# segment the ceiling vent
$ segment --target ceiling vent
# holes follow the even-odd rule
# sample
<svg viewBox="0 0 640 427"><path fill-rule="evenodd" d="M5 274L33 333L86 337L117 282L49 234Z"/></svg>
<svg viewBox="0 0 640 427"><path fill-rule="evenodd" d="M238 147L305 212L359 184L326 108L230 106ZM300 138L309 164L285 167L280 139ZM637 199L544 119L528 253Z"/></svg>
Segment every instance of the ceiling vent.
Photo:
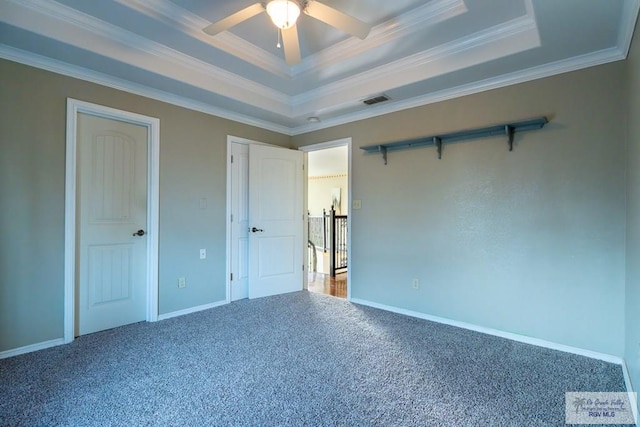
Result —
<svg viewBox="0 0 640 427"><path fill-rule="evenodd" d="M363 103L367 105L372 105L390 100L389 96L382 94L384 95L380 95L364 100Z"/></svg>

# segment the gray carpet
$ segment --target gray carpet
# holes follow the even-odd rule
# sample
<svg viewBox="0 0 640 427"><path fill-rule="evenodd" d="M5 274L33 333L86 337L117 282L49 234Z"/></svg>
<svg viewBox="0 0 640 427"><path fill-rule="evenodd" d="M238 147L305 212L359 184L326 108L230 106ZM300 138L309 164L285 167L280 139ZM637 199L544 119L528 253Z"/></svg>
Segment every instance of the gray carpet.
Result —
<svg viewBox="0 0 640 427"><path fill-rule="evenodd" d="M0 426L203 426L329 426L564 426L564 391L625 391L621 368L616 365L361 306L337 298L305 292L240 302L156 323L139 323L78 338L74 343L0 361Z"/></svg>

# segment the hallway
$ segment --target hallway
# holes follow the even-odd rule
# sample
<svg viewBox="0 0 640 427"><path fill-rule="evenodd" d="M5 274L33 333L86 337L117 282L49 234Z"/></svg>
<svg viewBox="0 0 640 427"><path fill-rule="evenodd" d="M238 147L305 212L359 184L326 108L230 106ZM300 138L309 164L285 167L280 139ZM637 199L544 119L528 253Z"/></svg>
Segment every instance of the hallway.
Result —
<svg viewBox="0 0 640 427"><path fill-rule="evenodd" d="M321 293L342 298L347 298L347 273L338 273L334 279L329 274L317 273L308 273L308 289L310 292Z"/></svg>

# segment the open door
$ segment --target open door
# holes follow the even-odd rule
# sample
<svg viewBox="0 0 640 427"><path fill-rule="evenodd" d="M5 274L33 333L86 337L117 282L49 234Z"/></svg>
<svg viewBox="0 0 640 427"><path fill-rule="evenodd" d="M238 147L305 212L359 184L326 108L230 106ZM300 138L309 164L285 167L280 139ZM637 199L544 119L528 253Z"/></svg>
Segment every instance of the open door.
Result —
<svg viewBox="0 0 640 427"><path fill-rule="evenodd" d="M249 153L249 299L303 290L303 223L303 153L299 151L260 145L251 145Z"/></svg>

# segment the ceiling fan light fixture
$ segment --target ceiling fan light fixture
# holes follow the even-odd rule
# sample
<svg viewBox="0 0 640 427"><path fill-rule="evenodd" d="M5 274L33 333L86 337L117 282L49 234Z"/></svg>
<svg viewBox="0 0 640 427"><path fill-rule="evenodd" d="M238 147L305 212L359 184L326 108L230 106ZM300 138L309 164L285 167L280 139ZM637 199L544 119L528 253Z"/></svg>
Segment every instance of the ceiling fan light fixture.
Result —
<svg viewBox="0 0 640 427"><path fill-rule="evenodd" d="M296 2L289 0L271 0L266 7L266 11L275 25L282 30L288 29L295 25L300 13L300 7Z"/></svg>

